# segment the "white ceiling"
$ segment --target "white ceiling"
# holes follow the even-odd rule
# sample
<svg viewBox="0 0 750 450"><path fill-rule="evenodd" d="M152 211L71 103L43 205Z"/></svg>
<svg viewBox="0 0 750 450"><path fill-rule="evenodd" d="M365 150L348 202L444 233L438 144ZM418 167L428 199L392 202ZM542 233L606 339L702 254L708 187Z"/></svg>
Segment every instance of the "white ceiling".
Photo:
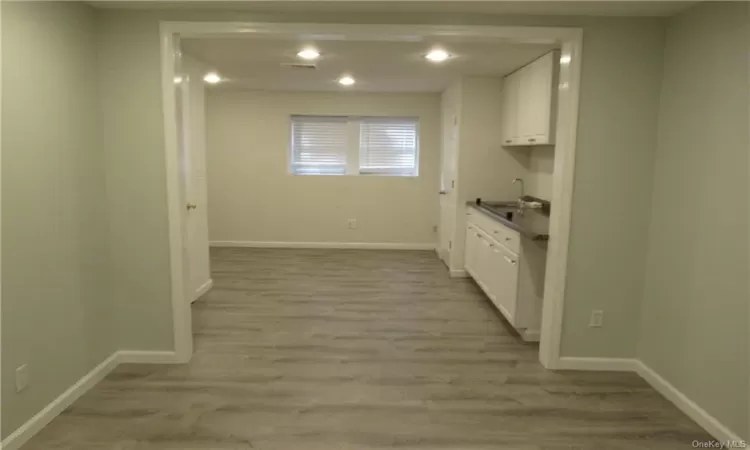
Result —
<svg viewBox="0 0 750 450"><path fill-rule="evenodd" d="M347 73L355 78L358 82L345 90L377 92L439 92L460 75L501 76L509 73L553 49L549 44L492 43L479 41L465 42L436 42L428 40L419 42L329 41L314 42L284 39L237 38L182 39L182 51L217 71L229 80L219 85L225 87L271 90L316 91L339 91L343 89L335 80ZM296 53L310 44L323 54L316 63L317 69L293 68L282 65L286 63L310 63L297 58ZM426 51L437 46L445 49L455 56L441 64L429 63L424 57Z"/></svg>
<svg viewBox="0 0 750 450"><path fill-rule="evenodd" d="M88 2L96 7L147 9L196 9L233 10L266 13L440 13L491 14L526 15L574 15L597 16L671 16L698 2L695 1L624 0L616 1L603 0L569 1L562 0L552 1L525 0L521 1L402 1L398 0L380 1L309 1L217 1L195 0L173 1L145 0L136 1L100 0Z"/></svg>

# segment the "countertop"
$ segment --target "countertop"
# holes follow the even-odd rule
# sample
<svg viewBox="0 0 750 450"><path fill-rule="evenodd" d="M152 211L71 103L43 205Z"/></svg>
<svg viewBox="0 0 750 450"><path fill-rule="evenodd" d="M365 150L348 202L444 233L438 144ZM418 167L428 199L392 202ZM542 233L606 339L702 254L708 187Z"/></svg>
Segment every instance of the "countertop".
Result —
<svg viewBox="0 0 750 450"><path fill-rule="evenodd" d="M467 201L467 206L471 207L483 213L494 220L509 228L519 232L524 236L536 241L547 241L549 238L549 216L536 210L525 210L523 215L518 214L517 209L517 203L513 201ZM548 203L545 211L549 211Z"/></svg>

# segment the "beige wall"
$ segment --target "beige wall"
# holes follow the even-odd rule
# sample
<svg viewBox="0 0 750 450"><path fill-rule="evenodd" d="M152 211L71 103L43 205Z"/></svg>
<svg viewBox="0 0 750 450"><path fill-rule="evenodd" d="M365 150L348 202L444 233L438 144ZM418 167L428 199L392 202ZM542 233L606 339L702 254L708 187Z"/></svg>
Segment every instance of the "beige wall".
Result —
<svg viewBox="0 0 750 450"><path fill-rule="evenodd" d="M748 232L748 189L749 169L748 104L748 3L708 3L694 8L669 22L666 44L664 79L662 92L647 270L647 281L642 313L639 358L699 405L744 438L750 438L748 427L748 326L749 289Z"/></svg>
<svg viewBox="0 0 750 450"><path fill-rule="evenodd" d="M118 321L122 345L132 348L161 349L172 347L166 205L160 87L159 20L199 20L373 23L435 23L489 25L581 26L584 30L583 68L575 184L562 354L569 356L635 356L636 338L633 331L638 325L638 313L643 286L648 211L639 213L650 198L664 35L664 20L648 18L532 17L444 14L386 14L306 13L300 6L300 12L278 16L229 11L139 11L99 10L98 38L102 84L118 87L103 104L102 115L109 139L105 142L110 173L108 183L114 240L112 248L115 264L127 270L138 284L117 278ZM605 309L607 326L595 330L587 326L591 309Z"/></svg>
<svg viewBox="0 0 750 450"><path fill-rule="evenodd" d="M525 182L526 193L545 200L552 200L552 189L554 168L555 146L543 146L531 149L529 150L528 170Z"/></svg>
<svg viewBox="0 0 750 450"><path fill-rule="evenodd" d="M6 437L111 354L115 348L111 332L112 318L108 296L108 257L104 165L96 133L94 13L88 6L68 3L16 3L2 2L2 126L2 366L2 438ZM22 364L29 364L31 383L21 394L15 392L15 369Z"/></svg>
<svg viewBox="0 0 750 450"><path fill-rule="evenodd" d="M210 241L266 242L359 242L374 243L433 244L437 241L433 228L437 223L437 201L440 135L440 94L295 93L212 89L207 96L207 146ZM406 116L419 118L420 142L420 165L418 177L359 176L295 176L289 174L290 117L294 114L319 115ZM348 219L357 219L357 229L348 229Z"/></svg>

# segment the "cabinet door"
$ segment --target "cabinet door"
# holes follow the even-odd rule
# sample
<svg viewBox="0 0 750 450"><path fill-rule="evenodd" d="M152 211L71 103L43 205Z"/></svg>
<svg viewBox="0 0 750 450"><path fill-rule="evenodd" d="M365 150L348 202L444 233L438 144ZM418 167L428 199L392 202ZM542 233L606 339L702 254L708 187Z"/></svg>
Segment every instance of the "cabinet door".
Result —
<svg viewBox="0 0 750 450"><path fill-rule="evenodd" d="M530 75L531 70L531 66L526 66L514 73L518 76L517 105L517 144L525 144L530 131L530 124L533 119L534 110L534 106L530 100L533 88Z"/></svg>
<svg viewBox="0 0 750 450"><path fill-rule="evenodd" d="M502 129L501 129L503 145L513 145L519 139L518 128L518 119L519 79L517 72L505 77L503 89L502 119Z"/></svg>
<svg viewBox="0 0 750 450"><path fill-rule="evenodd" d="M552 87L553 68L551 63L552 61L552 53L534 62L529 68L527 76L528 80L529 96L528 101L529 107L532 111L527 118L524 138L526 138L529 144L540 143L544 143L549 142Z"/></svg>
<svg viewBox="0 0 750 450"><path fill-rule="evenodd" d="M492 286L494 278L494 271L491 260L492 246L489 238L482 234L481 233L478 239L477 262L477 280L479 284L490 299L495 303L494 293Z"/></svg>
<svg viewBox="0 0 750 450"><path fill-rule="evenodd" d="M464 264L465 268L470 275L476 279L478 275L477 270L479 243L479 234L475 227L470 222L466 228L465 251L465 259Z"/></svg>
<svg viewBox="0 0 750 450"><path fill-rule="evenodd" d="M498 308L513 326L516 322L516 315L518 276L518 256L511 252L501 245L493 245L491 248L490 261L489 265L492 267L493 277L490 290L494 293L493 301Z"/></svg>

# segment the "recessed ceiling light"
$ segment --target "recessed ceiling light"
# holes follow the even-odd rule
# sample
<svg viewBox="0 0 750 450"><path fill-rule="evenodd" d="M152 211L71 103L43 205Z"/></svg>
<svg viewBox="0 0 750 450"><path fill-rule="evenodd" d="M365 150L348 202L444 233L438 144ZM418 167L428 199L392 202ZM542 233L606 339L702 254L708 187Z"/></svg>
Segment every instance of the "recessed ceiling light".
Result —
<svg viewBox="0 0 750 450"><path fill-rule="evenodd" d="M434 49L424 56L425 58L433 62L442 62L448 59L451 55L444 50L440 49Z"/></svg>
<svg viewBox="0 0 750 450"><path fill-rule="evenodd" d="M175 76L173 80L175 84L179 84L182 83L183 79L183 77L178 75L179 76Z"/></svg>
<svg viewBox="0 0 750 450"><path fill-rule="evenodd" d="M571 55L567 54L566 55L562 55L560 59L560 63L564 65L569 64L571 61Z"/></svg>
<svg viewBox="0 0 750 450"><path fill-rule="evenodd" d="M297 53L297 56L303 59L308 60L313 60L317 59L320 55L320 53L316 50L312 48L306 48Z"/></svg>
<svg viewBox="0 0 750 450"><path fill-rule="evenodd" d="M216 84L222 81L222 78L215 72L210 72L205 75L203 79L206 83L212 84Z"/></svg>
<svg viewBox="0 0 750 450"><path fill-rule="evenodd" d="M348 86L355 84L355 80L353 77L349 76L342 76L338 81L341 85Z"/></svg>

